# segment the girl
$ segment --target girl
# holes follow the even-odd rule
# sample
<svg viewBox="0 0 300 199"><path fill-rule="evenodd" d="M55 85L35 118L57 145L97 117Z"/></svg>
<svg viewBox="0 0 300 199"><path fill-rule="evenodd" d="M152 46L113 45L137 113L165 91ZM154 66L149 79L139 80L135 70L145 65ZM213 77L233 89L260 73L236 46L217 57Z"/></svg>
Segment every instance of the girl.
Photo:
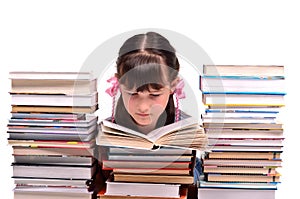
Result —
<svg viewBox="0 0 300 199"><path fill-rule="evenodd" d="M178 76L180 65L175 50L166 38L159 34L154 32L146 32L148 33L135 35L124 42L119 51L119 55L116 62L117 68L117 72L114 77L108 80L113 86L105 91L113 97L112 121L118 124L138 131L146 134L156 128L176 122L180 119L180 112L178 108L178 99L185 97L183 90L183 82ZM198 179L200 172L200 165L197 161L194 171L195 182ZM116 110L114 110L115 104L115 97L120 90L120 96L116 105ZM102 180L100 180L102 185L105 180L106 173L100 173Z"/></svg>
<svg viewBox="0 0 300 199"><path fill-rule="evenodd" d="M175 108L173 97L174 92L180 92L176 87L179 82L178 71L179 73L179 63L174 49L170 44L167 39L159 34L152 32L147 32L149 33L136 35L127 40L120 49L117 61L117 72L115 75L115 81L118 81L117 86L120 90L121 94L117 104L115 113L112 117L115 122L121 125L146 133L154 129L174 122L176 118L175 114L180 112ZM115 97L117 89L111 96Z"/></svg>

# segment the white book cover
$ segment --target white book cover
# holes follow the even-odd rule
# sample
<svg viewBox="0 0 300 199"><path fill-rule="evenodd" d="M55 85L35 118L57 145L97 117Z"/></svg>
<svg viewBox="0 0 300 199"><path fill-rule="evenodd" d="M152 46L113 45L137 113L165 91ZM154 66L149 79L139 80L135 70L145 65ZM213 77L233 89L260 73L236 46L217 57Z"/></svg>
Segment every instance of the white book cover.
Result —
<svg viewBox="0 0 300 199"><path fill-rule="evenodd" d="M90 72L55 72L51 71L47 72L41 71L13 71L9 72L9 78L12 79L52 79L63 80L67 79L72 80L87 80L94 79L94 75Z"/></svg>
<svg viewBox="0 0 300 199"><path fill-rule="evenodd" d="M180 196L179 192L180 188L180 184L171 184L149 183L142 183L120 182L115 182L108 180L106 183L106 191L105 195L113 195L128 196L128 195L133 196L137 196L158 197L170 197L179 198Z"/></svg>
<svg viewBox="0 0 300 199"><path fill-rule="evenodd" d="M269 199L275 199L275 190L262 190L242 189L231 189L211 188L198 188L198 199L215 199L219 198L226 199Z"/></svg>
<svg viewBox="0 0 300 199"><path fill-rule="evenodd" d="M89 95L67 95L45 94L11 94L11 104L14 105L23 105L30 106L28 105L37 106L75 106L84 107L93 106L98 103L98 92L94 92L93 94Z"/></svg>

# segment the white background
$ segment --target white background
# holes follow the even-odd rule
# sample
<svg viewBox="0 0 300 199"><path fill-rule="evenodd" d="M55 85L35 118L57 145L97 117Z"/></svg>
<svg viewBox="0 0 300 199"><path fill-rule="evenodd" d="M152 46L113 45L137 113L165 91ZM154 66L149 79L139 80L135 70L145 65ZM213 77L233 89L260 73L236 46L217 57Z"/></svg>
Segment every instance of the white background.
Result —
<svg viewBox="0 0 300 199"><path fill-rule="evenodd" d="M206 51L215 64L272 64L285 66L287 84L286 109L284 116L286 138L283 158L282 183L276 193L276 199L286 198L286 193L293 197L298 194L299 173L297 165L299 132L298 105L298 90L299 84L298 71L300 66L299 55L300 38L299 23L300 13L297 1L285 0L250 0L206 1L192 0L188 1L158 0L142 1L138 0L118 1L113 0L109 1L69 0L60 0L42 1L38 0L14 1L4 1L0 0L0 50L1 102L0 127L2 135L0 136L1 152L0 186L2 197L9 199L13 198L12 193L13 183L11 179L12 173L10 165L12 161L11 148L7 145L6 122L9 117L10 105L8 72L19 70L54 71L78 71L85 60L93 50L103 42L118 34L140 28L162 28L178 32L195 41Z"/></svg>

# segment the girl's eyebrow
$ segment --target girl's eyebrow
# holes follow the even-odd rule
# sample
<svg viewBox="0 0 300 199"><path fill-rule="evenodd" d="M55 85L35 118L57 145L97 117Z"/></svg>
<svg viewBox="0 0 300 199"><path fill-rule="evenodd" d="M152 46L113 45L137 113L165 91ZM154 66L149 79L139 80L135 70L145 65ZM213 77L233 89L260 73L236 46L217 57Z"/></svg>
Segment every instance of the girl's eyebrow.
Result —
<svg viewBox="0 0 300 199"><path fill-rule="evenodd" d="M151 90L149 91L150 93L161 92L163 91L163 88L156 90Z"/></svg>
<svg viewBox="0 0 300 199"><path fill-rule="evenodd" d="M157 89L150 88L149 92L159 92L164 90L165 89L167 88L165 87L161 87L163 88Z"/></svg>

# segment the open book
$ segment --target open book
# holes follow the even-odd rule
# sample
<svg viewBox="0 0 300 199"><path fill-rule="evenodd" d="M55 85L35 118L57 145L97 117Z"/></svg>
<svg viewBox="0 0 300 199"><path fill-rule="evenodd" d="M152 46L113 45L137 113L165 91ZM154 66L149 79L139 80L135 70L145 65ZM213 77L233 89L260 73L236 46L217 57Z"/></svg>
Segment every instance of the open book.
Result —
<svg viewBox="0 0 300 199"><path fill-rule="evenodd" d="M179 121L156 129L150 132L146 135L142 133L111 122L109 119L103 120L100 124L99 132L96 139L96 144L103 146L113 146L133 148L148 149L148 150L155 149L159 148L161 146L165 146L178 148L191 149L202 150L206 147L207 143L207 137L199 123L196 119L190 116L185 116Z"/></svg>

